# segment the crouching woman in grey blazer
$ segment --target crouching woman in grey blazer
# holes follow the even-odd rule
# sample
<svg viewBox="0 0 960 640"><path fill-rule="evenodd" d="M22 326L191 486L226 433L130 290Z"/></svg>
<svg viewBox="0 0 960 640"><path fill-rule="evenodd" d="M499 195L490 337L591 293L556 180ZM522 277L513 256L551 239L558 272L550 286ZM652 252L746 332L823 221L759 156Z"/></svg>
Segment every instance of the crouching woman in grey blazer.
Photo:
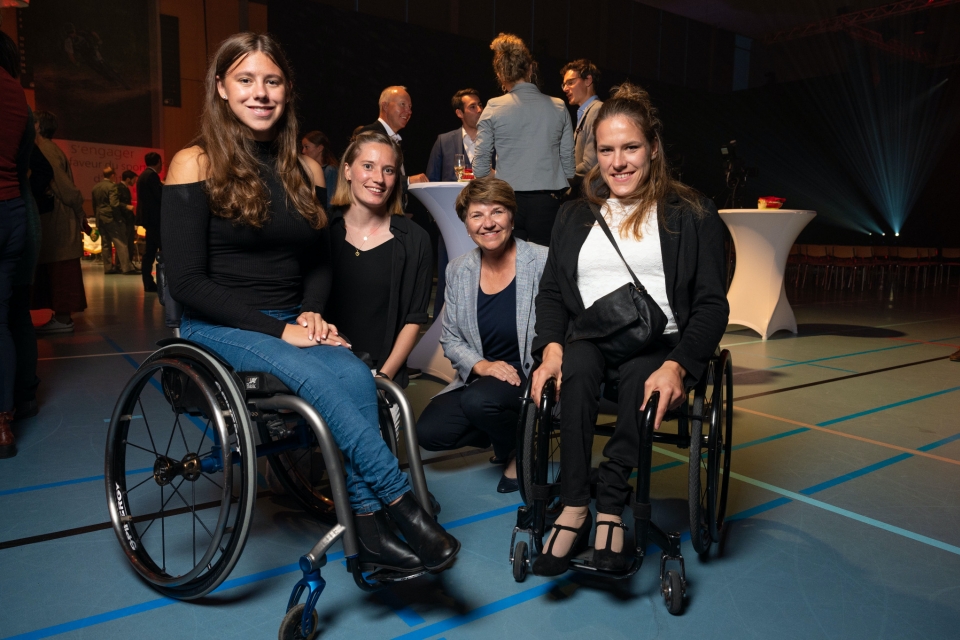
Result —
<svg viewBox="0 0 960 640"><path fill-rule="evenodd" d="M487 177L472 181L463 190L456 201L456 210L478 248L452 261L445 270L447 280L441 340L445 353L458 375L423 411L416 427L420 445L431 452L465 447L494 448L492 463L507 464L497 490L502 493L517 491L516 468L513 456L522 389L533 365L530 350L536 322L534 304L547 256L547 247L527 243L512 236L517 203L513 189L503 180Z"/></svg>

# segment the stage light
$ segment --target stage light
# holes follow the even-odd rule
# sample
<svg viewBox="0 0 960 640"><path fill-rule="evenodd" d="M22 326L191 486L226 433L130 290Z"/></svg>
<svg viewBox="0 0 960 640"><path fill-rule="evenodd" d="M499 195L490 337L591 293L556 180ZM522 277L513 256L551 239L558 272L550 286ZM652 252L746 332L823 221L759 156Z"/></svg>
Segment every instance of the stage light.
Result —
<svg viewBox="0 0 960 640"><path fill-rule="evenodd" d="M900 233L899 235L899 232L897 232L893 235L895 235L895 237L899 237Z"/></svg>

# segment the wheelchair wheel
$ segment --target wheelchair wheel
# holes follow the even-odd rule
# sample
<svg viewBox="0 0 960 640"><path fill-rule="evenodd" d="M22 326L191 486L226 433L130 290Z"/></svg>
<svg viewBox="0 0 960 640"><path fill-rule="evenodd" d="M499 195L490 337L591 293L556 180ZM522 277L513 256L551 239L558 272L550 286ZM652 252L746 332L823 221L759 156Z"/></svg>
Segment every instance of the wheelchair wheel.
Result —
<svg viewBox="0 0 960 640"><path fill-rule="evenodd" d="M559 427L554 417L553 384L549 381L544 386L544 390L538 406L532 402L525 402L520 414L520 430L516 458L521 498L526 505L532 505L534 500L534 485L554 484L560 481L560 454Z"/></svg>
<svg viewBox="0 0 960 640"><path fill-rule="evenodd" d="M523 582L527 573L527 567L529 559L529 553L526 541L518 541L514 549L513 572L513 576L516 582Z"/></svg>
<svg viewBox="0 0 960 640"><path fill-rule="evenodd" d="M105 477L109 511L114 530L129 561L143 578L164 595L184 600L202 597L222 583L237 562L248 536L256 494L256 457L249 419L239 388L230 371L201 348L187 343L162 347L142 364L121 393L111 419L106 446Z"/></svg>
<svg viewBox="0 0 960 640"><path fill-rule="evenodd" d="M325 464L315 436L303 420L298 418L292 425L283 420L283 414L276 414L256 422L261 442L265 443L289 437L298 430L304 430L308 445L302 448L266 456L268 463L281 486L292 497L310 514L323 522L332 523L336 522L336 515Z"/></svg>
<svg viewBox="0 0 960 640"><path fill-rule="evenodd" d="M714 542L719 542L725 518L729 481L732 446L733 407L732 359L728 350L722 350L719 359L719 383L715 385L711 411L711 425L710 434L713 445L708 465L711 481L708 491L708 500L711 517L709 522L711 536Z"/></svg>
<svg viewBox="0 0 960 640"><path fill-rule="evenodd" d="M301 603L291 608L284 617L279 628L278 637L279 640L312 640L317 637L319 629L319 616L315 609L312 613L313 625L313 631L308 635L304 635L302 631L302 617L305 605Z"/></svg>

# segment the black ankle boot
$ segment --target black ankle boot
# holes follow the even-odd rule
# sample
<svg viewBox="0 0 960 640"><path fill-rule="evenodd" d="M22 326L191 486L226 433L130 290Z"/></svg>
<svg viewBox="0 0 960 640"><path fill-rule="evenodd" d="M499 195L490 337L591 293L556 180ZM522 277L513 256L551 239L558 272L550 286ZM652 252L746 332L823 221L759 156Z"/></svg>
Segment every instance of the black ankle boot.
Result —
<svg viewBox="0 0 960 640"><path fill-rule="evenodd" d="M411 548L396 536L390 528L385 511L379 510L370 514L356 515L355 520L360 549L359 558L361 571L372 571L378 567L403 572L415 572L424 570L423 564Z"/></svg>
<svg viewBox="0 0 960 640"><path fill-rule="evenodd" d="M411 492L407 492L394 504L386 508L407 542L428 570L433 573L441 572L453 561L461 546L459 541L447 532L431 517L423 510Z"/></svg>
<svg viewBox="0 0 960 640"><path fill-rule="evenodd" d="M594 549L593 560L593 566L601 570L615 572L623 572L630 568L634 560L633 555L626 552L626 535L628 528L623 522L598 521L596 527L607 526L606 544L604 549ZM623 551L617 552L612 550L614 528L620 528L624 531Z"/></svg>
<svg viewBox="0 0 960 640"><path fill-rule="evenodd" d="M578 528L554 524L553 528L556 530L547 547L535 560L532 566L532 572L539 576L558 576L568 571L570 559L585 548L587 543L592 524L592 515L588 510L584 523ZM567 554L560 556L552 555L553 546L562 531L574 532L576 536Z"/></svg>

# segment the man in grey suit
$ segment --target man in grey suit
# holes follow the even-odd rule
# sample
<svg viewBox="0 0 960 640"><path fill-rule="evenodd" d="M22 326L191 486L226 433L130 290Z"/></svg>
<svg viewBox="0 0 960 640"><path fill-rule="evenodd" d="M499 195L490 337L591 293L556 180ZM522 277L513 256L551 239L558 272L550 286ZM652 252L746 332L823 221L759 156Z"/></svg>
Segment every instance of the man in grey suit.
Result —
<svg viewBox="0 0 960 640"><path fill-rule="evenodd" d="M593 63L586 59L579 59L569 63L562 68L562 88L570 104L578 107L574 135L575 145L574 152L576 167L576 176L573 182L573 192L578 191L584 178L591 168L597 164L596 146L593 126L602 103L597 97L597 88L600 76L599 71Z"/></svg>

